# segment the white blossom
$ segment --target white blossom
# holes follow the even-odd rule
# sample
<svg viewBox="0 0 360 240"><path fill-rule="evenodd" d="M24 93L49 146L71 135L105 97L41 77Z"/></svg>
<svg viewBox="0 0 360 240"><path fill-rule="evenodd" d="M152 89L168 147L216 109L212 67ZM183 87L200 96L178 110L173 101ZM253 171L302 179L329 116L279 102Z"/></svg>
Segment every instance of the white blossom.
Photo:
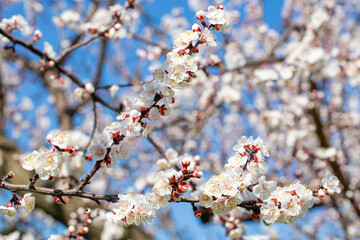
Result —
<svg viewBox="0 0 360 240"><path fill-rule="evenodd" d="M27 212L31 212L34 209L35 205L35 197L33 197L32 198L31 193L26 193L21 200L21 205Z"/></svg>
<svg viewBox="0 0 360 240"><path fill-rule="evenodd" d="M221 25L226 23L226 20L224 11L222 9L216 8L213 6L209 6L208 9L207 13L206 11L206 16L209 20L210 24L215 25L219 24Z"/></svg>
<svg viewBox="0 0 360 240"><path fill-rule="evenodd" d="M155 218L155 210L152 206L147 199L147 197L141 194L129 194L123 195L119 194L119 203L114 204L113 211L106 214L108 220L122 227L127 227L134 223L138 226L150 224L153 218Z"/></svg>
<svg viewBox="0 0 360 240"><path fill-rule="evenodd" d="M2 206L0 206L0 212L3 214L11 217L15 215L16 211L14 207Z"/></svg>
<svg viewBox="0 0 360 240"><path fill-rule="evenodd" d="M331 173L327 172L326 176L323 178L322 179L322 185L326 190L327 188L327 193L331 195L336 192L336 193L340 193L340 188L338 187L339 183L338 177L331 175Z"/></svg>
<svg viewBox="0 0 360 240"><path fill-rule="evenodd" d="M276 186L276 182L272 181L267 181L265 180L265 176L261 176L259 179L259 183L253 188L253 192L256 197L260 199L265 200L271 195L271 192L275 190Z"/></svg>
<svg viewBox="0 0 360 240"><path fill-rule="evenodd" d="M89 151L92 157L92 160L96 161L104 159L107 153L107 149L104 145L98 144L93 144L89 149Z"/></svg>
<svg viewBox="0 0 360 240"><path fill-rule="evenodd" d="M69 143L70 137L70 136L67 132L57 131L52 131L52 132L48 134L46 138L48 142L49 142L53 145L63 149L67 147Z"/></svg>
<svg viewBox="0 0 360 240"><path fill-rule="evenodd" d="M203 34L203 38L205 42L206 42L208 46L217 46L217 45L213 32L209 30L206 28L205 27Z"/></svg>

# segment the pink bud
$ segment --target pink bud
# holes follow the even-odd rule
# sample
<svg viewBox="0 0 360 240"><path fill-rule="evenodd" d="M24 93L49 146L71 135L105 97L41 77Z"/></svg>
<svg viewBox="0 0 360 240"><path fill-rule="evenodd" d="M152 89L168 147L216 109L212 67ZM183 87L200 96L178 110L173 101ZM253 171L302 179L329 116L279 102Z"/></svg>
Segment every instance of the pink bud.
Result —
<svg viewBox="0 0 360 240"><path fill-rule="evenodd" d="M201 32L201 28L198 24L194 23L196 24L193 24L192 29L193 32L197 32L200 33Z"/></svg>
<svg viewBox="0 0 360 240"><path fill-rule="evenodd" d="M10 178L14 178L15 177L15 173L12 171L11 170L8 174L9 179Z"/></svg>
<svg viewBox="0 0 360 240"><path fill-rule="evenodd" d="M193 177L198 178L202 178L203 176L203 172L201 171L194 171L193 176Z"/></svg>
<svg viewBox="0 0 360 240"><path fill-rule="evenodd" d="M317 193L316 192L317 197L322 198L327 194L321 189L319 189Z"/></svg>
<svg viewBox="0 0 360 240"><path fill-rule="evenodd" d="M33 35L33 40L34 42L42 38L42 34L40 30L36 30Z"/></svg>
<svg viewBox="0 0 360 240"><path fill-rule="evenodd" d="M189 159L185 158L186 159L182 160L182 165L184 169L188 169L187 168L190 164L190 163Z"/></svg>
<svg viewBox="0 0 360 240"><path fill-rule="evenodd" d="M200 20L200 21L204 21L205 16L205 12L201 10L197 12L196 13L196 18Z"/></svg>

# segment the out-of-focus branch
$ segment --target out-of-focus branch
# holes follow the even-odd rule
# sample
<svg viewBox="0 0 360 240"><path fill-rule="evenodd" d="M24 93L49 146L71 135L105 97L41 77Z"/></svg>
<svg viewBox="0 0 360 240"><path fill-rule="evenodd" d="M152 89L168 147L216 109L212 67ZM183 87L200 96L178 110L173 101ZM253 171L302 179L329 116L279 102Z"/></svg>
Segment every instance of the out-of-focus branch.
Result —
<svg viewBox="0 0 360 240"><path fill-rule="evenodd" d="M313 120L315 124L316 130L315 132L318 139L321 147L326 148L330 148L331 146L328 139L325 134L323 125L320 118L320 115L315 105L312 109L310 109L309 113ZM336 160L334 161L328 161L328 165L329 165L333 172L338 178L342 184L344 188L342 192L345 193L349 190L349 181L345 175L344 175L338 162ZM357 215L360 217L360 209L358 205L353 197L349 197L348 199L349 199ZM311 81L310 82L311 86L311 90L317 90L317 86L315 82Z"/></svg>
<svg viewBox="0 0 360 240"><path fill-rule="evenodd" d="M151 136L148 136L147 139L154 147L157 151L159 153L160 157L165 157L165 153L163 149L155 142Z"/></svg>
<svg viewBox="0 0 360 240"><path fill-rule="evenodd" d="M62 73L69 77L74 83L80 87L84 88L85 86L78 78L63 67L58 64L55 60L49 57L45 54L39 50L34 47L31 43L28 43L20 39L6 31L2 29L0 29L0 34L6 37L15 44L17 44L21 45L40 57L49 61L54 61L55 65L54 67L61 73ZM93 92L92 96L94 100L100 103L106 107L116 112L120 112L121 109L112 106L99 97L94 93Z"/></svg>
<svg viewBox="0 0 360 240"><path fill-rule="evenodd" d="M96 88L100 80L104 63L105 63L105 58L107 42L108 42L107 39L103 38L101 41L100 53L98 63L97 65L95 74L93 80L93 84L95 88Z"/></svg>
<svg viewBox="0 0 360 240"><path fill-rule="evenodd" d="M159 47L161 48L163 53L165 53L170 51L172 50L168 48L163 46L160 44L156 42L154 42L148 39L134 33L131 33L131 36L135 39L140 40L140 41L150 45Z"/></svg>
<svg viewBox="0 0 360 240"><path fill-rule="evenodd" d="M97 102L93 101L93 105L94 121L93 127L89 141L84 150L84 151L88 151L87 150L90 145L92 141L96 130L97 124L97 116L96 103Z"/></svg>
<svg viewBox="0 0 360 240"><path fill-rule="evenodd" d="M98 9L100 0L93 0L93 5L91 9L85 18L85 22L87 22L91 20L91 19L94 15ZM80 41L84 34L84 32L81 32L72 40L71 45L72 46L76 45ZM60 65L63 64L70 55L69 56L70 51L67 55L63 55L58 61L58 62Z"/></svg>

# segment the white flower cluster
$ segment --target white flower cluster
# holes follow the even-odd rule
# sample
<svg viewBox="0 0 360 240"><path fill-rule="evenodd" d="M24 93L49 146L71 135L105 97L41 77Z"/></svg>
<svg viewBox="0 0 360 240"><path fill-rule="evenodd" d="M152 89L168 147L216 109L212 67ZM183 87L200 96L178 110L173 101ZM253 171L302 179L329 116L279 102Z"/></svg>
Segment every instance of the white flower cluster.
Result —
<svg viewBox="0 0 360 240"><path fill-rule="evenodd" d="M113 205L113 213L107 213L108 220L116 224L121 227L125 226L126 227L134 223L138 226L150 224L152 220L156 215L156 209L159 209L161 207L165 207L169 202L172 191L172 187L169 180L166 176L171 173L160 172L155 180L155 184L153 188L153 192L145 194L146 195L140 194L119 194L119 202Z"/></svg>
<svg viewBox="0 0 360 240"><path fill-rule="evenodd" d="M74 152L73 147L69 147L69 141L70 137L68 133L59 131L52 131L47 137L48 142L49 142L55 147L52 149L41 149L37 151L34 151L30 154L26 156L24 161L22 165L24 169L30 171L34 170L39 175L40 179L45 180L53 180L57 176L59 172L59 168L62 160L62 152L67 151Z"/></svg>
<svg viewBox="0 0 360 240"><path fill-rule="evenodd" d="M114 5L109 7L109 10L105 9L98 9L91 20L91 21L84 24L83 28L90 33L94 33L101 32L105 31L112 22L115 17L118 21L110 28L106 35L109 39L116 40L124 38L128 35L128 28L136 22L138 15L134 13L127 11L128 7L127 5L123 6L119 4Z"/></svg>
<svg viewBox="0 0 360 240"><path fill-rule="evenodd" d="M108 220L116 224L121 227L127 227L134 223L138 226L150 224L152 220L156 216L155 209L151 207L151 205L147 199L147 195L137 194L127 194L123 195L119 194L119 202L114 205L113 212L107 214Z"/></svg>
<svg viewBox="0 0 360 240"><path fill-rule="evenodd" d="M12 31L19 30L24 36L28 36L32 33L33 29L28 23L23 16L19 15L14 15L10 18L5 18L1 19L0 25L0 29L10 32ZM5 44L9 42L9 39L6 37L2 35L0 37L0 42L1 44Z"/></svg>
<svg viewBox="0 0 360 240"><path fill-rule="evenodd" d="M59 171L59 166L61 159L61 154L58 150L54 149L53 150L45 149L41 149L37 151L34 151L30 154L26 156L25 160L22 165L22 167L26 170L30 171L35 170L41 180L54 180L54 176L55 177L58 175Z"/></svg>
<svg viewBox="0 0 360 240"><path fill-rule="evenodd" d="M175 46L173 51L168 53L165 63L154 72L154 80L148 83L144 84L143 89L138 100L138 104L145 108L144 111L152 109L156 103L158 111L154 112L150 112L150 114L160 114L166 117L170 112L170 106L168 105L175 103L174 90L180 90L184 82L190 82L198 68L198 58L193 54L197 52L195 40L197 40L198 44L205 43L210 46L216 46L216 42L213 33L208 29L215 26L205 27L202 33L201 28L198 24L194 24L191 30L183 32L175 41ZM149 122L146 126L144 133L145 136L152 132L152 128L156 125L157 117L148 118ZM221 18L219 13L218 25L225 23L225 18ZM212 22L216 17L210 14L209 18Z"/></svg>
<svg viewBox="0 0 360 240"><path fill-rule="evenodd" d="M271 194L264 202L261 207L261 212L263 216L263 220L266 224L277 223L291 223L304 216L313 205L313 192L298 181L297 181L285 187L277 187Z"/></svg>
<svg viewBox="0 0 360 240"><path fill-rule="evenodd" d="M72 29L76 29L78 27L80 19L80 14L77 12L73 10L67 9L69 10L65 10L59 15L61 16L54 16L52 19L53 23L57 26L59 26L64 27L62 26L67 26Z"/></svg>
<svg viewBox="0 0 360 240"><path fill-rule="evenodd" d="M247 189L251 184L255 183L259 179L259 175L265 173L265 163L263 159L265 156L269 156L268 150L262 139L258 138L257 139L242 137L233 148L237 153L228 159L228 162L225 166L225 171L220 174L221 175L214 176L202 186L202 191L199 196L199 205L206 208L211 207L215 214L224 213L229 211L241 203L243 198L242 193L252 194ZM260 178L261 187L256 189L256 190L253 194L258 197L266 195L273 187L273 182L264 182L264 177Z"/></svg>
<svg viewBox="0 0 360 240"><path fill-rule="evenodd" d="M27 36L31 34L33 30L31 26L28 23L23 16L19 15L13 15L11 18L7 19L8 18L3 18L0 23L0 28L6 31L9 31L20 30L23 35Z"/></svg>
<svg viewBox="0 0 360 240"><path fill-rule="evenodd" d="M167 205L169 201L176 201L180 200L180 196L186 192L190 186L189 183L191 178L201 178L203 174L190 166L192 161L185 159L182 162L182 169L178 171L171 169L166 171L162 171L158 173L154 181L154 185L151 192L144 195L140 194L127 194L125 195L119 194L119 203L114 204L113 213L107 213L107 218L112 222L120 226L128 226L134 223L139 226L145 224L149 224L155 216L156 210Z"/></svg>
<svg viewBox="0 0 360 240"><path fill-rule="evenodd" d="M42 149L37 151L33 151L31 154L25 155L22 164L23 168L29 171L35 170L36 173L39 174L40 179L45 180L53 180L60 172L62 177L80 177L84 171L84 165L85 165L83 153L82 151L78 151L79 147L74 144L79 144L83 145L81 141L77 141L76 138L79 137L74 131L71 135L74 139L71 139L69 132L53 131L47 135L47 141L53 145L53 149ZM87 136L80 136L83 138ZM73 178L69 178L70 181Z"/></svg>
<svg viewBox="0 0 360 240"><path fill-rule="evenodd" d="M244 213L245 210L241 208L237 208L232 210L225 214L221 214L217 215L214 216L214 222L218 223L225 227L226 229L226 236L231 239L242 239L246 232L246 226L239 217Z"/></svg>
<svg viewBox="0 0 360 240"><path fill-rule="evenodd" d="M115 122L105 128L102 133L96 135L93 140L93 145L90 146L89 151L91 155L93 160L97 161L102 160L105 162L107 167L111 167L115 165L118 159L128 159L130 152L130 145L126 141L122 141L122 137L126 136L130 136L135 130L130 131L129 128L130 124L126 124L125 120L121 123ZM124 125L126 127L124 130Z"/></svg>
<svg viewBox="0 0 360 240"><path fill-rule="evenodd" d="M13 204L17 205L21 205L25 211L30 212L34 209L35 205L35 197L33 197L32 198L31 193L26 193L23 197L23 198L14 203L12 202L8 203L10 204L6 206L0 206L0 212L5 215L10 216L14 216L16 212L16 210L14 206L13 208Z"/></svg>
<svg viewBox="0 0 360 240"><path fill-rule="evenodd" d="M84 23L81 23L81 16L77 11L69 9L65 10L58 16L53 17L52 20L55 25L61 27L66 26L78 32L85 31L91 34L95 34L101 32L105 32L105 37L113 40L117 40L120 38L125 38L128 34L128 28L134 25L139 16L136 12L131 12L127 11L128 8L127 1L125 6L121 6L120 4L116 4L109 7L110 9L98 8L90 20ZM112 27L109 29L110 25Z"/></svg>
<svg viewBox="0 0 360 240"><path fill-rule="evenodd" d="M175 150L172 148L168 148L165 153L165 157L158 160L156 164L157 164L158 168L163 169L168 169L174 167L179 163L183 161L189 161L190 163L189 167L188 168L192 170L199 164L200 157L198 155L194 156L192 156L188 154L180 155L179 157L179 153Z"/></svg>
<svg viewBox="0 0 360 240"><path fill-rule="evenodd" d="M196 18L202 21L204 21L204 20L206 16L209 20L209 23L213 25L222 25L227 23L227 21L225 17L225 12L223 11L223 7L224 6L220 5L216 8L214 6L210 6L209 5L207 13L201 10L196 13Z"/></svg>

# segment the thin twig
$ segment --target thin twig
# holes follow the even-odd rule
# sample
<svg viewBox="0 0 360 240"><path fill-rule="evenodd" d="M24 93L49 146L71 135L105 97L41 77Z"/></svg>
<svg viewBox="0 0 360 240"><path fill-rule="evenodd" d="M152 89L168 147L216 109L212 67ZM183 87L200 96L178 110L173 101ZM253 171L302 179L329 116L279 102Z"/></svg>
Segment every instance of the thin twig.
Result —
<svg viewBox="0 0 360 240"><path fill-rule="evenodd" d="M83 191L83 189L86 185L90 183L90 180L101 167L101 164L103 160L99 160L98 162L97 160L93 168L86 176L82 181L78 187L78 191Z"/></svg>
<svg viewBox="0 0 360 240"><path fill-rule="evenodd" d="M30 43L28 43L13 35L8 32L3 30L4 29L0 29L0 34L8 38L9 40L15 44L18 44L26 48L43 59L45 59L48 61L53 61L55 64L55 68L57 68L58 69L60 73L62 73L67 76L77 85L82 88L86 87L85 86L76 76L72 74L63 67L58 64L55 60L51 58L46 54L42 52L36 48ZM94 100L100 103L106 107L116 112L120 112L121 109L112 106L99 97L94 93L93 92L92 96Z"/></svg>
<svg viewBox="0 0 360 240"><path fill-rule="evenodd" d="M96 107L96 103L93 99L92 103L93 101L93 108L94 118L94 122L92 131L89 141L84 150L85 150L86 153L88 149L88 148L90 145L94 137L95 131L96 131L97 121L97 114ZM86 155L85 153L84 155Z"/></svg>

